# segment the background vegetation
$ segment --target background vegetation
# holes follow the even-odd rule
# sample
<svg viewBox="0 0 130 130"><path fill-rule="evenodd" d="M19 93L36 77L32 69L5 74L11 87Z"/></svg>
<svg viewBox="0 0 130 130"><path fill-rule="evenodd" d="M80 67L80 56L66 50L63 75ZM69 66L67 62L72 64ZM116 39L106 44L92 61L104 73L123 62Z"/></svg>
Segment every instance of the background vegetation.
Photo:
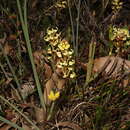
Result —
<svg viewBox="0 0 130 130"><path fill-rule="evenodd" d="M130 4L129 0L47 0L0 0L0 129L5 130L11 130L15 129L26 130L80 130L128 130L130 127L130 88L129 84L130 64L130 37L129 33L130 25Z"/></svg>

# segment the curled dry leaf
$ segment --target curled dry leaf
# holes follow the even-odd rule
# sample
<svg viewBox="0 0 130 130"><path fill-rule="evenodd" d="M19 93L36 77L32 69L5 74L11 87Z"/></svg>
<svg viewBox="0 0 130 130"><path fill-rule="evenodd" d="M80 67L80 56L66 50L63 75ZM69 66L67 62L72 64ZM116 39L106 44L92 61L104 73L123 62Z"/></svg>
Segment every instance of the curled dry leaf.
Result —
<svg viewBox="0 0 130 130"><path fill-rule="evenodd" d="M123 59L119 57L109 56L105 56L107 57L101 57L94 60L93 71L94 72L98 72L102 70L103 71L107 74L110 73L110 69L111 70L111 74L113 74L113 75L117 73L117 71L118 73L120 68L121 68L125 70L129 70L130 68L130 61ZM81 63L79 63L84 70L88 69L87 68L87 64ZM105 69L102 69L103 68Z"/></svg>
<svg viewBox="0 0 130 130"><path fill-rule="evenodd" d="M58 68L52 75L50 79L49 79L45 85L44 94L44 99L46 104L48 105L52 102L48 99L48 95L49 95L51 90L55 89L59 91L63 90L66 80L67 79L63 79L59 76L61 72L60 71Z"/></svg>
<svg viewBox="0 0 130 130"><path fill-rule="evenodd" d="M94 60L94 65L93 70L94 72L98 72L105 64L108 60L110 61L103 71L105 71L106 74L110 74L115 75L121 70L119 69L127 70L127 72L129 68L130 70L130 61L123 59L119 57L110 56L112 57L108 56L105 56L107 57L102 57Z"/></svg>
<svg viewBox="0 0 130 130"><path fill-rule="evenodd" d="M123 74L128 73L130 72L130 61L128 60L123 59L119 57L109 56L104 56L106 57L101 57L94 60L93 70L94 74L95 72L104 74L111 77L115 77L119 75L120 74L122 74L122 71L120 70L123 70ZM87 64L81 63L79 63L84 70L88 69L87 68ZM123 85L126 86L128 84L128 80L124 80L123 83L124 81Z"/></svg>

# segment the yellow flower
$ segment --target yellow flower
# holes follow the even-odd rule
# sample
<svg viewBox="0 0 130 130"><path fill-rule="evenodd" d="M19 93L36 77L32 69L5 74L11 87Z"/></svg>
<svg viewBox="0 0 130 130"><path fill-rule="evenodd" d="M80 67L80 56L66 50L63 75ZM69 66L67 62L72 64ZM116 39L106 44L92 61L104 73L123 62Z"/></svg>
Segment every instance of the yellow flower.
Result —
<svg viewBox="0 0 130 130"><path fill-rule="evenodd" d="M59 64L55 65L58 67L56 68L63 68L63 66Z"/></svg>
<svg viewBox="0 0 130 130"><path fill-rule="evenodd" d="M71 71L74 69L72 67L68 67L68 70Z"/></svg>
<svg viewBox="0 0 130 130"><path fill-rule="evenodd" d="M47 51L48 54L52 54L52 51L50 47L49 47Z"/></svg>
<svg viewBox="0 0 130 130"><path fill-rule="evenodd" d="M71 56L72 55L74 51L71 49L70 51L66 50L63 51L63 55L66 56Z"/></svg>
<svg viewBox="0 0 130 130"><path fill-rule="evenodd" d="M75 78L76 77L76 73L74 72L73 71L70 75L70 78Z"/></svg>
<svg viewBox="0 0 130 130"><path fill-rule="evenodd" d="M65 73L64 72L63 78L67 78L69 76Z"/></svg>
<svg viewBox="0 0 130 130"><path fill-rule="evenodd" d="M69 75L69 70L68 73L66 69L65 73L63 70L63 78L67 78Z"/></svg>
<svg viewBox="0 0 130 130"><path fill-rule="evenodd" d="M62 56L61 52L56 52L57 55L60 59Z"/></svg>
<svg viewBox="0 0 130 130"><path fill-rule="evenodd" d="M66 50L70 48L70 43L69 45L68 41L64 40L62 40L60 44L58 46L61 51L62 51Z"/></svg>
<svg viewBox="0 0 130 130"><path fill-rule="evenodd" d="M60 37L61 33L56 33L54 37L54 39L60 39Z"/></svg>
<svg viewBox="0 0 130 130"><path fill-rule="evenodd" d="M70 62L69 60L69 64L70 66L75 64L75 62L76 61L72 60Z"/></svg>
<svg viewBox="0 0 130 130"><path fill-rule="evenodd" d="M64 56L68 56L69 55L68 50L65 50L63 53Z"/></svg>
<svg viewBox="0 0 130 130"><path fill-rule="evenodd" d="M126 28L119 28L113 27L113 30L112 35L110 39L110 40L114 41L112 40L118 40L123 41L128 40L126 39L130 37L129 32L130 31Z"/></svg>
<svg viewBox="0 0 130 130"><path fill-rule="evenodd" d="M121 9L123 4L124 3L119 0L113 0L112 3L112 7L113 11L117 11Z"/></svg>
<svg viewBox="0 0 130 130"><path fill-rule="evenodd" d="M128 47L130 45L130 41L128 41L125 43Z"/></svg>
<svg viewBox="0 0 130 130"><path fill-rule="evenodd" d="M68 50L69 55L72 55L74 52L72 48L69 52Z"/></svg>
<svg viewBox="0 0 130 130"><path fill-rule="evenodd" d="M121 29L122 33L127 37L129 37L130 35L129 34L129 30L127 29Z"/></svg>
<svg viewBox="0 0 130 130"><path fill-rule="evenodd" d="M49 27L47 30L47 34L50 35L56 33L58 30L58 28L54 28L56 29L52 28L50 29Z"/></svg>
<svg viewBox="0 0 130 130"><path fill-rule="evenodd" d="M52 46L56 46L58 44L59 40L58 39L56 40L51 40L50 43Z"/></svg>
<svg viewBox="0 0 130 130"><path fill-rule="evenodd" d="M50 39L48 35L47 34L44 38L44 40L48 42Z"/></svg>
<svg viewBox="0 0 130 130"><path fill-rule="evenodd" d="M55 7L60 8L66 8L67 2L65 1L64 1L57 3L55 6Z"/></svg>
<svg viewBox="0 0 130 130"><path fill-rule="evenodd" d="M60 94L60 92L53 93L55 92L51 90L50 94L48 96L49 99L53 101L54 101L59 98Z"/></svg>
<svg viewBox="0 0 130 130"><path fill-rule="evenodd" d="M67 66L68 65L67 61L63 61L62 64L63 66Z"/></svg>

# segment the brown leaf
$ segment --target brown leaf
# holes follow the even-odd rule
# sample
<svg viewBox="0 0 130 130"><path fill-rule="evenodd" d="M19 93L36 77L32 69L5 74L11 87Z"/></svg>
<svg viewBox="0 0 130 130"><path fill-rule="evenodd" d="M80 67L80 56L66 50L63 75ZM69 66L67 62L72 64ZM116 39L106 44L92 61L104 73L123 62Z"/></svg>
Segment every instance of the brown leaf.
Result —
<svg viewBox="0 0 130 130"><path fill-rule="evenodd" d="M8 109L6 109L5 112L6 115L5 116L7 120L10 120L14 118L15 116L15 115L12 110Z"/></svg>
<svg viewBox="0 0 130 130"><path fill-rule="evenodd" d="M3 49L4 52L3 53L7 55L9 55L13 49L12 45L11 47L8 43L6 43Z"/></svg>
<svg viewBox="0 0 130 130"><path fill-rule="evenodd" d="M34 62L37 66L38 68L40 65L43 53L43 50L38 50L39 51L35 51L33 54L34 58Z"/></svg>
<svg viewBox="0 0 130 130"><path fill-rule="evenodd" d="M72 122L72 123L67 121L65 122L60 122L55 125L56 127L60 127L60 126L65 128L62 128L62 130L82 130L81 126L80 128L79 125L76 124Z"/></svg>
<svg viewBox="0 0 130 130"><path fill-rule="evenodd" d="M5 82L6 86L7 85L14 79L12 78L7 78L7 80Z"/></svg>
<svg viewBox="0 0 130 130"><path fill-rule="evenodd" d="M59 76L61 72L60 71L58 68L52 75L50 79L49 79L45 85L44 94L44 99L46 104L48 105L52 102L48 99L48 95L50 94L50 92L52 89L63 90L66 80L61 78L60 76Z"/></svg>
<svg viewBox="0 0 130 130"><path fill-rule="evenodd" d="M107 60L111 60L110 61L106 67L102 70L102 72L112 77L116 77L118 75L116 74L121 74L121 70L124 70L124 73L129 72L130 66L130 61L123 59L119 57L109 56L105 56L107 57L103 57L96 59L95 58L93 70L95 72L99 72L103 67L107 61Z"/></svg>
<svg viewBox="0 0 130 130"><path fill-rule="evenodd" d="M36 88L34 84L32 83L34 82L28 82L21 85L21 91L20 91L23 98L25 98L34 92L35 92Z"/></svg>
<svg viewBox="0 0 130 130"><path fill-rule="evenodd" d="M16 19L17 15L16 17L16 14L13 14L9 16L9 19Z"/></svg>
<svg viewBox="0 0 130 130"><path fill-rule="evenodd" d="M130 61L128 60L123 59L119 57L109 56L105 56L107 57L101 57L94 60L93 72L98 72L103 68L105 69L101 70L103 71L107 74L108 73L111 71L112 71L111 73L114 75L115 74L120 71L118 70L122 67L124 67L122 68L126 70L130 69ZM81 63L77 63L80 64L83 69L86 70L87 68L87 64ZM105 63L109 60L111 62L107 63L106 67L105 68L104 67Z"/></svg>
<svg viewBox="0 0 130 130"><path fill-rule="evenodd" d="M22 128L25 130L32 130L32 128L27 125L23 123L22 124Z"/></svg>
<svg viewBox="0 0 130 130"><path fill-rule="evenodd" d="M9 40L16 40L17 36L15 34L11 34L8 39Z"/></svg>
<svg viewBox="0 0 130 130"><path fill-rule="evenodd" d="M99 72L103 74L107 74L106 75L111 77L115 77L119 74L121 74L121 70L124 70L124 73L130 72L130 61L128 60L123 59L119 57L109 56L104 56L106 57L101 57L94 60L93 70L94 74L95 72L99 73ZM86 70L87 68L87 64L81 63L79 61L78 65L79 63L83 69ZM125 87L128 83L128 80L124 80L123 83Z"/></svg>
<svg viewBox="0 0 130 130"><path fill-rule="evenodd" d="M38 2L38 0L33 0L35 1L32 1L31 7L34 8L35 8Z"/></svg>
<svg viewBox="0 0 130 130"><path fill-rule="evenodd" d="M43 109L43 108L34 107L35 111L36 119L37 123L38 123L42 122L46 120L46 113Z"/></svg>
<svg viewBox="0 0 130 130"><path fill-rule="evenodd" d="M52 71L51 67L47 64L45 62L44 66L45 70L45 79L50 79L52 75Z"/></svg>

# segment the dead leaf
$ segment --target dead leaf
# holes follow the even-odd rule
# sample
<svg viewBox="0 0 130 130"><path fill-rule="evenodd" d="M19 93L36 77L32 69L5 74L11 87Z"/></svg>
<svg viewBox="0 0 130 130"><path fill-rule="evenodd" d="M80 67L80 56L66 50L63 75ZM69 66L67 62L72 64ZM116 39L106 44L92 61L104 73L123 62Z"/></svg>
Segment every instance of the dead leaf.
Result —
<svg viewBox="0 0 130 130"><path fill-rule="evenodd" d="M50 79L49 79L45 85L44 94L44 99L46 104L48 105L52 102L48 99L48 95L49 95L51 90L54 89L55 89L59 91L63 90L66 80L61 78L60 76L59 76L61 72L60 71L58 68L52 75Z"/></svg>
<svg viewBox="0 0 130 130"><path fill-rule="evenodd" d="M123 59L119 57L109 56L104 56L106 57L101 57L94 60L93 70L94 74L95 72L99 73L99 72L106 75L111 77L115 77L120 74L122 74L121 71L122 70L124 70L124 73L126 73L130 72L130 61L128 60ZM77 63L80 64L83 69L86 70L87 68L87 64L81 63ZM128 85L128 81L127 79L125 80L124 78L123 83L124 81L123 86L127 86Z"/></svg>
<svg viewBox="0 0 130 130"><path fill-rule="evenodd" d="M17 17L17 15L15 14L13 14L9 16L9 19L16 19Z"/></svg>
<svg viewBox="0 0 130 130"><path fill-rule="evenodd" d="M121 117L121 121L123 122L126 121L130 121L130 107L127 111L127 113Z"/></svg>
<svg viewBox="0 0 130 130"><path fill-rule="evenodd" d="M34 82L28 82L21 85L21 91L20 91L22 96L24 99L34 92L35 92L36 88L34 84L32 83Z"/></svg>
<svg viewBox="0 0 130 130"><path fill-rule="evenodd" d="M35 111L36 119L37 123L38 123L42 122L46 120L46 113L43 109L43 108L34 107Z"/></svg>
<svg viewBox="0 0 130 130"><path fill-rule="evenodd" d="M45 79L50 79L52 75L52 71L51 67L47 64L45 62L44 66L45 70Z"/></svg>
<svg viewBox="0 0 130 130"><path fill-rule="evenodd" d="M51 66L47 64L48 62L47 58L43 55L46 53L44 50L38 50L40 51L36 51L33 53L34 59L34 63L36 64L38 73L40 71L42 71L40 70L44 68L45 72L44 73L44 79L50 79L52 75L52 70ZM43 61L45 61L44 63L43 65Z"/></svg>
<svg viewBox="0 0 130 130"><path fill-rule="evenodd" d="M22 122L22 128L25 130L32 130L32 128Z"/></svg>
<svg viewBox="0 0 130 130"><path fill-rule="evenodd" d="M119 57L110 56L112 57L108 56L105 56L107 57L102 57L94 60L94 65L93 70L94 72L98 72L104 65L105 63L108 59L109 57L110 61L110 62L105 69L105 70L102 71L106 71L104 72L109 73L113 66L115 66L113 69L112 73L113 75L117 73L122 66L124 68L122 69L128 70L130 67L130 61L123 59Z"/></svg>
<svg viewBox="0 0 130 130"><path fill-rule="evenodd" d="M109 66L106 67L106 71L107 73L109 69L110 71L110 69L113 64L116 58L118 61L118 65L122 64L124 61L124 66L126 69L130 68L130 61L128 60L123 59L119 57L110 56L106 56L104 57L96 58L94 61L94 65L93 70L94 72L98 72L104 65L108 59L109 59L111 63L110 62ZM85 71L87 68L87 64L80 62L77 63L80 65L81 65L81 66Z"/></svg>
<svg viewBox="0 0 130 130"><path fill-rule="evenodd" d="M8 120L10 120L14 118L15 117L15 113L11 110L10 109L6 109L5 112L5 118Z"/></svg>
<svg viewBox="0 0 130 130"><path fill-rule="evenodd" d="M6 43L3 49L3 53L6 55L9 55L13 49L13 47L7 43Z"/></svg>
<svg viewBox="0 0 130 130"><path fill-rule="evenodd" d="M80 128L79 125L75 124L76 123L65 121L67 122L60 122L55 125L57 127L63 127L62 130L82 130L81 126Z"/></svg>
<svg viewBox="0 0 130 130"><path fill-rule="evenodd" d="M7 80L5 82L6 86L7 85L14 79L12 78L7 78Z"/></svg>
<svg viewBox="0 0 130 130"><path fill-rule="evenodd" d="M38 0L34 0L31 5L32 8L35 8L38 2Z"/></svg>
<svg viewBox="0 0 130 130"><path fill-rule="evenodd" d="M43 50L38 50L39 51L35 51L33 54L34 58L34 62L37 66L38 68L40 65L43 53Z"/></svg>
<svg viewBox="0 0 130 130"><path fill-rule="evenodd" d="M11 34L8 39L9 40L16 40L17 38L17 36L15 34Z"/></svg>

